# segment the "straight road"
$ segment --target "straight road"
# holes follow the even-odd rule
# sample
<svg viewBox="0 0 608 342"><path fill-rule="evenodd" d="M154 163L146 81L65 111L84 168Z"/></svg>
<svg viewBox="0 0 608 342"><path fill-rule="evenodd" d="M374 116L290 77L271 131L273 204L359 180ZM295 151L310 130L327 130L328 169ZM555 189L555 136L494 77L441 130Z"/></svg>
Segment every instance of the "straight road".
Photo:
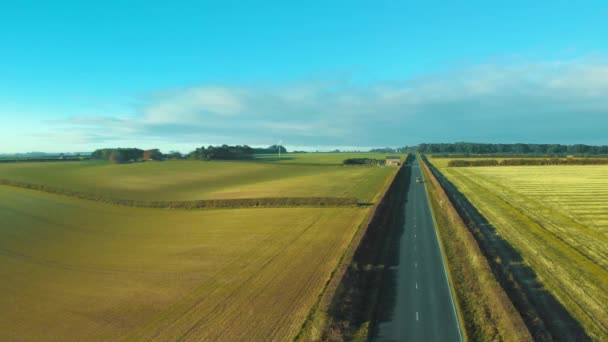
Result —
<svg viewBox="0 0 608 342"><path fill-rule="evenodd" d="M417 158L411 164L410 180L403 212L399 213L405 217L399 221L403 226L400 230L399 243L395 244L391 266L383 275L383 283L378 305L379 309L373 327L372 341L461 341L462 339L436 232L425 188L423 183L416 183L416 178L422 176Z"/></svg>

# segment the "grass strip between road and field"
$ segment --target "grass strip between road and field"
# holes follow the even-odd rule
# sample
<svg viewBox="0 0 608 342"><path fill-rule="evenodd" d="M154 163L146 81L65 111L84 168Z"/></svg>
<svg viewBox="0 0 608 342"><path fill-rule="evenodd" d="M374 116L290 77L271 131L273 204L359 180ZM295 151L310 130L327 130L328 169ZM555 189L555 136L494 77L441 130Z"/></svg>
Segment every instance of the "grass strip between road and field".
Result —
<svg viewBox="0 0 608 342"><path fill-rule="evenodd" d="M366 204L360 204L357 198L351 197L300 197L246 198L224 199L191 200L185 201L173 200L175 201L152 201L121 199L112 198L54 187L45 185L2 179L0 179L0 185L10 186L39 191L93 201L109 204L130 207L155 208L168 209L209 209L220 208L224 209L233 208L272 208L295 207L352 207Z"/></svg>
<svg viewBox="0 0 608 342"><path fill-rule="evenodd" d="M494 276L487 260L482 253L478 245L442 188L430 171L425 163L421 160L420 166L424 175L426 188L440 242L441 249L448 271L449 282L455 298L459 321L465 340L476 340L531 341L532 338L523 320Z"/></svg>
<svg viewBox="0 0 608 342"><path fill-rule="evenodd" d="M367 341L369 332L369 324L370 316L367 323L362 325L355 331L349 331L349 336L344 336L345 331L336 331L331 325L344 322L334 322L330 316L330 311L332 306L335 302L340 291L345 291L345 287L354 286L351 284L344 284L352 280L347 279L349 269L353 267L354 259L357 252L360 248L369 229L373 224L379 210L384 203L388 193L393 186L402 169L411 157L411 155L406 156L404 166L400 167L399 170L386 180L374 204L369 210L344 253L339 262L336 268L331 274L325 286L319 296L319 300L312 308L307 319L302 326L300 333L296 336L295 341L312 341L335 340ZM376 300L377 295L369 295L372 301ZM345 330L349 330L350 327L341 327ZM374 311L368 308L370 315ZM375 303L371 303L371 307L375 307ZM346 289L347 292L353 289Z"/></svg>

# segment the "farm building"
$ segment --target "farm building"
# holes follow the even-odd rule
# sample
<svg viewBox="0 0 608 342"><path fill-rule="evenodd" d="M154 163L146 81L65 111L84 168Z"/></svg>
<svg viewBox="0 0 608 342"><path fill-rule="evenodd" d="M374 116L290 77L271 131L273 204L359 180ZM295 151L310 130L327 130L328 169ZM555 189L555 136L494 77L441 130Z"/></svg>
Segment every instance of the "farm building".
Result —
<svg viewBox="0 0 608 342"><path fill-rule="evenodd" d="M387 156L385 160L385 164L388 166L399 166L401 165L401 161L400 157L396 156Z"/></svg>

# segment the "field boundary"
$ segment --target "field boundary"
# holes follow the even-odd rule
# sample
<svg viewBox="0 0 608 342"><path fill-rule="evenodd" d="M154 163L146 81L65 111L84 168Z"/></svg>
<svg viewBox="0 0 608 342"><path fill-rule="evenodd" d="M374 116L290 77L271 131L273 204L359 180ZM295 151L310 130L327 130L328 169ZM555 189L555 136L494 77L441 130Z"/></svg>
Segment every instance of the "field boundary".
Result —
<svg viewBox="0 0 608 342"><path fill-rule="evenodd" d="M532 268L526 265L519 251L514 248L507 240L497 234L496 229L458 189L433 165L423 156L423 160L444 191L459 215L477 242L483 254L488 261L496 279L502 287L520 314L523 320L534 339L540 341L550 341L556 339L586 341L590 339L581 326L556 299L551 293L544 289L543 285Z"/></svg>
<svg viewBox="0 0 608 342"><path fill-rule="evenodd" d="M364 203L359 203L358 199L353 197L285 197L263 198L248 198L216 199L181 201L149 201L109 198L101 195L91 194L75 191L44 185L10 180L0 179L0 185L9 186L38 191L80 199L94 201L114 205L130 207L170 209L185 209L190 210L201 209L266 208L303 207L346 207L367 206L370 204Z"/></svg>
<svg viewBox="0 0 608 342"><path fill-rule="evenodd" d="M390 241L390 234L383 235L388 225L383 221L383 217L390 217L385 213L394 207L389 203L400 184L399 178L410 169L408 163L413 155L408 154L403 164L393 176L386 181L380 194L353 237L348 247L319 296L319 301L313 307L299 334L295 337L295 341L310 341L341 340L364 341L368 339L371 318L376 306L378 285L382 271L382 265L374 265L374 261L383 260L388 248L384 248ZM363 263L358 259L367 259L367 263ZM349 307L340 307L345 304ZM352 318L358 316L356 320Z"/></svg>

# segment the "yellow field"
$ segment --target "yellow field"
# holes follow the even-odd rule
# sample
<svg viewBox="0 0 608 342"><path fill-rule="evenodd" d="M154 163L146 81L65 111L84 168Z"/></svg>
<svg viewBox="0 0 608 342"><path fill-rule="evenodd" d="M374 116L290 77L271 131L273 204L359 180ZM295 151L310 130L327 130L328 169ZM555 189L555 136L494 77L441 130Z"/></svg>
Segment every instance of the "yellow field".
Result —
<svg viewBox="0 0 608 342"><path fill-rule="evenodd" d="M608 339L608 252L608 166L520 166L498 167L446 167L448 159L434 159L429 159L440 169L497 229L499 233L521 252L525 260L535 271L545 285L583 326L593 338L603 340Z"/></svg>
<svg viewBox="0 0 608 342"><path fill-rule="evenodd" d="M2 186L0 190L0 313L0 340L55 340L60 341L127 340L289 340L296 334L368 209L360 208L332 208L242 209L199 211L125 208L34 191Z"/></svg>

